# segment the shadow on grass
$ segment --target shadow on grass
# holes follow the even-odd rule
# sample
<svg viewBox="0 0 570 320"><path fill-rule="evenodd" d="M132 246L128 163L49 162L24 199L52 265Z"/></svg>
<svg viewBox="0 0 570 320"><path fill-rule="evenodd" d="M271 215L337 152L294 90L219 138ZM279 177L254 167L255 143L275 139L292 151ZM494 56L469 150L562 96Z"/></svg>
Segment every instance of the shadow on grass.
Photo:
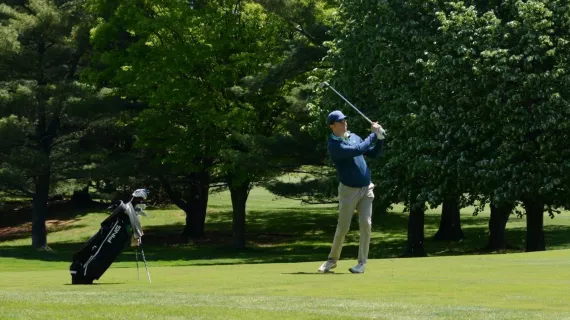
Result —
<svg viewBox="0 0 570 320"><path fill-rule="evenodd" d="M111 283L105 282L94 282L91 284L75 284L67 283L62 285L67 286L72 286L76 287L79 286L89 286L108 285L123 285L127 282L115 282Z"/></svg>
<svg viewBox="0 0 570 320"><path fill-rule="evenodd" d="M241 251L231 248L231 212L221 212L209 215L206 227L206 239L199 241L185 244L179 243L179 234L183 227L180 223L146 228L143 243L147 260L162 265L212 265L250 263L284 263L314 261L323 261L327 258L336 226L337 216L335 208L295 208L274 210L270 212L248 211L246 237L249 246ZM425 217L426 238L425 243L426 252L432 256L441 256L484 253L478 248L483 248L487 243L488 217L479 217L465 216L462 225L466 238L458 242L441 242L432 240L432 236L438 230L440 215L430 214ZM406 214L396 213L375 214L373 218L373 237L370 247L369 259L395 258L403 253L406 246L407 228L408 219ZM29 247L17 246L0 246L0 256L34 260L71 262L71 255L82 247L83 242L69 242L67 243L51 243L52 252L37 251ZM568 247L570 243L570 226L544 226L547 247ZM358 253L359 232L357 219L355 215L343 248L342 259L356 260ZM506 230L509 243L521 249L508 251L521 253L524 249L525 228L518 227L519 223L513 223L518 226ZM121 262L135 262L135 247L127 247L116 261Z"/></svg>
<svg viewBox="0 0 570 320"><path fill-rule="evenodd" d="M323 276L330 275L349 275L352 273L346 272L340 272L330 271L325 273L313 272L301 272L285 273L281 273L281 275L319 275Z"/></svg>

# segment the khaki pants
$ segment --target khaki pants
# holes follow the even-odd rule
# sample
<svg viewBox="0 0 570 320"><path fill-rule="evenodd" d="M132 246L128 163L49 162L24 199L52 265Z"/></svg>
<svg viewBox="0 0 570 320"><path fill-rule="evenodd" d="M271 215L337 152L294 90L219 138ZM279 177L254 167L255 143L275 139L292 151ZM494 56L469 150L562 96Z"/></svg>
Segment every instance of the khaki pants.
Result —
<svg viewBox="0 0 570 320"><path fill-rule="evenodd" d="M373 183L366 187L360 188L355 188L346 186L341 183L338 188L339 200L339 214L337 226L331 250L328 259L339 260L345 236L349 230L352 218L356 209L358 211L360 231L360 240L358 257L358 261L365 263L367 262L371 233L372 204L374 197L373 191L374 187Z"/></svg>

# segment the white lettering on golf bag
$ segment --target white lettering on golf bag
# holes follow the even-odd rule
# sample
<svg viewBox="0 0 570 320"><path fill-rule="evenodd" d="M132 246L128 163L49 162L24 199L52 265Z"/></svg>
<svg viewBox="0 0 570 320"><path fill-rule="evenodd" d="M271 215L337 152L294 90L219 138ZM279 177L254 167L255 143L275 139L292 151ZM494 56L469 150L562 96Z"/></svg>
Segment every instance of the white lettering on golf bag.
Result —
<svg viewBox="0 0 570 320"><path fill-rule="evenodd" d="M110 232L106 237L103 242L99 247L96 253L92 255L88 261L87 261L83 267L84 269L84 276L86 276L88 267L91 261L97 256L104 244L107 240L111 234ZM118 225L119 221L116 221L112 228L113 229L115 229ZM120 225L119 228L120 230Z"/></svg>
<svg viewBox="0 0 570 320"><path fill-rule="evenodd" d="M117 225L114 230L113 232L107 241L107 242L111 244L113 239L114 239L121 228L121 226L119 225Z"/></svg>

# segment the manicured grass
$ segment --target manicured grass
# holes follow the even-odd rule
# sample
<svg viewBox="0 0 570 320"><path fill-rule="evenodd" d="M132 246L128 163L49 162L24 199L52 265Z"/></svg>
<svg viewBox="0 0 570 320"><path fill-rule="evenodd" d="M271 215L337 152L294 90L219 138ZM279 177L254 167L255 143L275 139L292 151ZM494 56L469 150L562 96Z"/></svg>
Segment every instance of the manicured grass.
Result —
<svg viewBox="0 0 570 320"><path fill-rule="evenodd" d="M149 261L152 283L148 283L142 264L138 281L136 268L110 268L96 286L71 286L66 270L17 271L1 272L0 307L0 318L7 319L271 319L367 318L372 319L562 319L570 316L570 270L570 250L540 253L485 256L443 257L416 259L388 259L371 261L366 274L354 275L346 271L353 261L342 261L334 274L314 274L317 263L294 263L169 267L157 267L153 261Z"/></svg>
<svg viewBox="0 0 570 320"><path fill-rule="evenodd" d="M295 201L276 198L262 189L253 189L248 204L248 250L236 251L231 248L231 206L226 193L211 196L207 225L207 239L198 243L179 244L177 236L184 222L184 213L177 209L153 210L143 220L146 234L143 241L153 283L148 283L143 263L139 262L140 280L138 280L133 248L128 248L94 286L71 286L68 270L72 253L98 229L98 225L108 213L88 213L52 226L48 239L53 252L39 252L29 248L30 240L26 232L13 234L0 243L0 319L349 319L356 318L379 319L570 319L570 216L566 212L551 220L545 215L547 251L538 253L488 254L473 254L486 244L488 212L472 218L470 209L463 210L462 227L468 238L458 243L442 243L431 240L439 224L438 210L429 211L426 217L426 250L431 258L396 259L405 246L407 217L398 206L389 214L375 214L373 239L367 273L360 275L352 275L346 270L354 264L358 245L357 224L355 220L343 251L343 258L334 274L316 274L316 270L328 254L336 221L335 205L302 206ZM524 249L525 220L512 217L508 225L508 236L511 244Z"/></svg>

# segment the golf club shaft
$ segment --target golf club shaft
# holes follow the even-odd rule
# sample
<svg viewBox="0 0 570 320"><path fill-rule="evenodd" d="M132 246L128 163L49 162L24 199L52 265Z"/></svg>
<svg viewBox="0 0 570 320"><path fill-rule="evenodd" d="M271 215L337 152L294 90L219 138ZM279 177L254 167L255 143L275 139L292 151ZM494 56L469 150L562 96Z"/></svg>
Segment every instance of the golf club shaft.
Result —
<svg viewBox="0 0 570 320"><path fill-rule="evenodd" d="M137 275L137 279L140 280L140 275L138 261L138 249L135 250L136 255L136 259Z"/></svg>
<svg viewBox="0 0 570 320"><path fill-rule="evenodd" d="M352 107L363 117L371 124L373 123L370 119L363 114L360 110L349 101L341 94L329 84L327 83L329 82L324 82L324 84L328 86L331 89L345 101Z"/></svg>
<svg viewBox="0 0 570 320"><path fill-rule="evenodd" d="M141 247L141 252L143 259L143 261L145 265L145 267L149 281L149 283L152 283L151 280L150 274L147 266L146 259L144 253L144 251Z"/></svg>

